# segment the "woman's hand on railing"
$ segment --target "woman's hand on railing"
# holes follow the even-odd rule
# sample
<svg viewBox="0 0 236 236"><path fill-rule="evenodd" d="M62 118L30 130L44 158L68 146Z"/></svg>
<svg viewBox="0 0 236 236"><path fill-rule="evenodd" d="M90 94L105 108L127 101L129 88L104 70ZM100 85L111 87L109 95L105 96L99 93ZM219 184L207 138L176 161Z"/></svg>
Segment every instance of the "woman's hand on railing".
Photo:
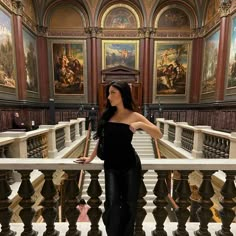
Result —
<svg viewBox="0 0 236 236"><path fill-rule="evenodd" d="M91 162L94 158L90 157L84 157L86 156L82 157L78 158L80 159L75 160L76 163L87 164Z"/></svg>

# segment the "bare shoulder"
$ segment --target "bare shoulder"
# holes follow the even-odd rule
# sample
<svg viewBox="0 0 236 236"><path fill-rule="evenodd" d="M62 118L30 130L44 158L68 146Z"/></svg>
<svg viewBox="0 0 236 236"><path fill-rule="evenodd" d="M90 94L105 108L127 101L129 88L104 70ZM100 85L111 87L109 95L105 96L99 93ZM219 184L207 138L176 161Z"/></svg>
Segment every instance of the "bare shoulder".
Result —
<svg viewBox="0 0 236 236"><path fill-rule="evenodd" d="M141 114L137 112L133 112L132 115L133 120L136 121L143 121L147 119Z"/></svg>

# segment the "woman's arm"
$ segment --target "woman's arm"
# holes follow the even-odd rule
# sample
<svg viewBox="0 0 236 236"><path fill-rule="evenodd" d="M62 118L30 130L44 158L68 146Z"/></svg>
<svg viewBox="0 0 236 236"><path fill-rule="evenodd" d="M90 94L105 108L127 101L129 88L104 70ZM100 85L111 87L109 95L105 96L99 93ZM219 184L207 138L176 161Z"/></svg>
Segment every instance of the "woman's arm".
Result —
<svg viewBox="0 0 236 236"><path fill-rule="evenodd" d="M94 149L89 157L80 157L79 160L85 161L83 162L84 164L89 163L96 157L97 153L98 140L97 143Z"/></svg>
<svg viewBox="0 0 236 236"><path fill-rule="evenodd" d="M130 129L134 132L136 132L137 129L141 129L148 133L151 137L155 139L159 139L162 138L162 134L160 130L157 126L152 123L142 115L136 112L135 112L134 116L135 120L134 118L135 121L130 124Z"/></svg>

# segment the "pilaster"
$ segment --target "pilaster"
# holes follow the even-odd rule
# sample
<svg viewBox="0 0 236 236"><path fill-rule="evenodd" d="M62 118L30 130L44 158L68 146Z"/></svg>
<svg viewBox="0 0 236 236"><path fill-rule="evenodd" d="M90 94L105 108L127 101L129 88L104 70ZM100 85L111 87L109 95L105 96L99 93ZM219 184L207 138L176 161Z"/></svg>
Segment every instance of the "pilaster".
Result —
<svg viewBox="0 0 236 236"><path fill-rule="evenodd" d="M200 98L201 84L201 76L202 66L203 46L203 39L201 35L201 28L200 30L199 28L194 30L194 37L192 43L192 53L191 76L191 82L189 94L189 102L192 103L198 103Z"/></svg>
<svg viewBox="0 0 236 236"><path fill-rule="evenodd" d="M46 36L47 32L47 27L39 25L37 26L38 38L37 36L38 57L38 65L39 71L40 91L40 96L41 102L48 102L49 100L49 93L50 95L49 88L49 78L48 59L48 55L47 40Z"/></svg>
<svg viewBox="0 0 236 236"><path fill-rule="evenodd" d="M16 61L16 65L18 92L18 99L21 100L26 100L27 93L26 76L25 64L24 55L23 39L22 22L23 5L22 1L17 0L13 0L12 3L14 15L13 13L13 25L15 40L15 49Z"/></svg>
<svg viewBox="0 0 236 236"><path fill-rule="evenodd" d="M89 95L90 99L92 99L88 102L95 103L96 103L98 90L97 88L98 80L98 70L97 63L98 65L97 52L98 48L97 47L97 38L98 34L100 34L102 29L98 27L89 27L85 29L85 31L90 37L91 51L90 59L91 57L91 77L89 80L91 84L89 86L91 89Z"/></svg>
<svg viewBox="0 0 236 236"><path fill-rule="evenodd" d="M230 14L231 0L223 0L225 1L221 1L220 10L221 19L220 28L220 37L219 44L218 59L218 63L216 77L216 101L223 101L224 99L225 76L226 66L227 56L227 52L229 32L229 25L230 19L228 15Z"/></svg>
<svg viewBox="0 0 236 236"><path fill-rule="evenodd" d="M140 28L139 31L141 37L144 41L143 56L143 65L142 63L143 68L143 72L142 76L143 82L143 102L146 103L151 103L152 97L152 86L150 81L151 81L150 77L151 73L150 60L150 38L153 34L154 33L154 29L150 27L143 27L145 28Z"/></svg>

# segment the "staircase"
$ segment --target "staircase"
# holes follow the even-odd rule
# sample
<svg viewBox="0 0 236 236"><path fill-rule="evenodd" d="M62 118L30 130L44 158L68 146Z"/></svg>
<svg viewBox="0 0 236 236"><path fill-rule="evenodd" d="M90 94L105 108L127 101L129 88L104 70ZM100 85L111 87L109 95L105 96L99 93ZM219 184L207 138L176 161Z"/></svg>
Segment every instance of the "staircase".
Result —
<svg viewBox="0 0 236 236"><path fill-rule="evenodd" d="M153 148L152 141L150 135L149 135L143 131L138 131L134 134L132 144L135 149L137 152L141 160L144 159L154 158L155 156ZM151 211L153 210L153 200L155 199L155 195L153 194L153 190L155 186L157 175L154 171L150 171L145 173L144 178L145 185L147 189L147 193L145 197L145 199L147 203L145 207L146 210L148 214L145 219L145 221L147 221L149 217L150 218L152 222L153 218ZM90 182L90 177L88 173L86 172L85 174L83 188L81 198L83 198L87 201L89 198L88 194L86 192L88 188L88 186ZM99 175L99 182L103 191L102 196L101 194L100 198L104 204L105 197L105 193L104 172L102 171ZM97 141L92 139L91 138L89 150L89 154L92 152L95 146ZM103 208L103 204L102 203L101 208ZM91 136L92 137L93 133Z"/></svg>

